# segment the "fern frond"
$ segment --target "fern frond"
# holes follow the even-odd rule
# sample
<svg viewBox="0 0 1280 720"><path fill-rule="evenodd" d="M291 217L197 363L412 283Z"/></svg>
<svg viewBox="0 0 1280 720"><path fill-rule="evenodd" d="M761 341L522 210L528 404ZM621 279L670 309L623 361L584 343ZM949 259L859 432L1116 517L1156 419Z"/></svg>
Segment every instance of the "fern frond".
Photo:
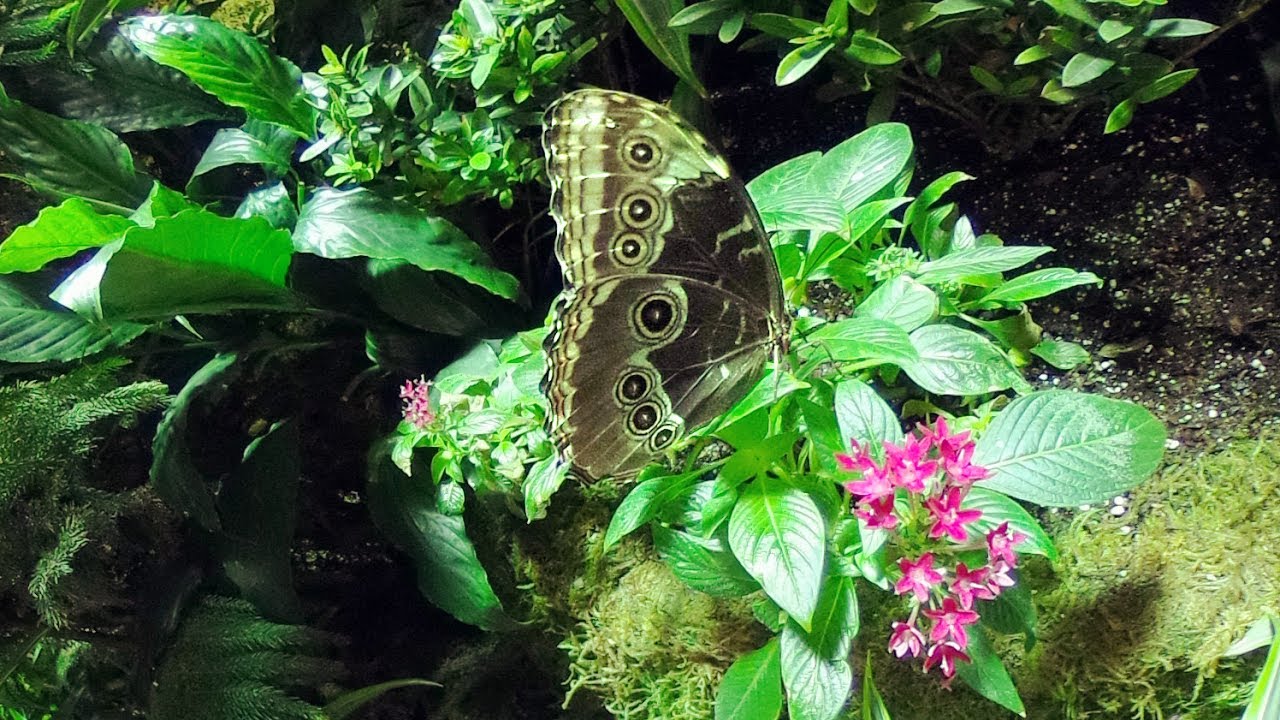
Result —
<svg viewBox="0 0 1280 720"><path fill-rule="evenodd" d="M75 513L67 516L59 532L57 544L38 561L28 588L38 614L44 623L57 630L65 628L67 624L66 612L59 606L56 591L60 581L72 572L71 560L89 541L84 519Z"/></svg>
<svg viewBox="0 0 1280 720"><path fill-rule="evenodd" d="M77 403L64 415L63 424L68 430L79 430L97 421L114 417L126 417L147 412L161 408L170 398L167 385L157 381L146 381L115 388L95 397Z"/></svg>

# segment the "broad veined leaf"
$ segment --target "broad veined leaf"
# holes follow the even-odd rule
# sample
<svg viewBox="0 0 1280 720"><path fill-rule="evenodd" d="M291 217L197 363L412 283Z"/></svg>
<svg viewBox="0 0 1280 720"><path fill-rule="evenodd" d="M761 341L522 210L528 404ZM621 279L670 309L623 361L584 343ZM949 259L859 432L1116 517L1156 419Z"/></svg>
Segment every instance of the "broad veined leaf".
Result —
<svg viewBox="0 0 1280 720"><path fill-rule="evenodd" d="M274 425L267 434L254 440L245 451L243 464L225 481L217 498L218 513L222 523L222 530L216 541L217 553L227 577L258 610L271 619L297 622L301 620L301 604L293 587L291 550L296 521L296 499L300 473L300 437L297 422L287 421Z"/></svg>
<svg viewBox="0 0 1280 720"><path fill-rule="evenodd" d="M846 659L828 660L815 647L803 629L791 620L783 629L780 640L781 652L781 672L787 696L787 703L790 720L836 720L848 699L852 683L852 669Z"/></svg>
<svg viewBox="0 0 1280 720"><path fill-rule="evenodd" d="M809 644L823 658L830 661L844 660L849 655L853 640L857 635L860 628L860 618L859 609L851 577L831 576L825 581L813 619L812 630L808 635Z"/></svg>
<svg viewBox="0 0 1280 720"><path fill-rule="evenodd" d="M250 117L284 126L303 139L311 138L315 130L316 112L307 99L302 86L300 70L289 61L275 55L254 38L198 15L155 15L134 18L121 25L120 32L152 60L182 72L204 90L228 105L242 108Z"/></svg>
<svg viewBox="0 0 1280 720"><path fill-rule="evenodd" d="M208 392L218 396L233 376L237 356L233 353L224 353L216 356L193 374L165 411L157 427L153 447L153 459L150 471L150 484L159 496L172 508L191 517L205 530L218 531L221 526L212 495L194 464L190 452L188 437L188 416L196 399Z"/></svg>
<svg viewBox="0 0 1280 720"><path fill-rule="evenodd" d="M896 178L910 167L913 150L913 144L908 126L898 123L883 123L872 127L841 143L823 155L813 168L811 183L836 197L845 212L850 212L891 185Z"/></svg>
<svg viewBox="0 0 1280 720"><path fill-rule="evenodd" d="M110 131L100 126L59 118L10 99L0 87L0 149L20 167L20 173L14 177L41 192L57 198L78 196L103 211L126 215L145 199L151 186L150 178L136 170L128 148Z"/></svg>
<svg viewBox="0 0 1280 720"><path fill-rule="evenodd" d="M969 631L970 642L965 651L970 658L970 662L958 662L956 668L957 677L980 695L1017 714L1022 717L1026 716L1023 704L1012 680L999 657L992 648L984 630L979 626Z"/></svg>
<svg viewBox="0 0 1280 720"><path fill-rule="evenodd" d="M406 260L367 260L360 283L374 299L380 309L401 322L426 331L455 336L493 335L517 331L525 314L514 304L454 275L444 272L428 272Z"/></svg>
<svg viewBox="0 0 1280 720"><path fill-rule="evenodd" d="M762 648L743 655L736 660L725 673L717 692L715 705L714 720L776 720L781 713L783 697L781 683L781 668L778 638L771 638Z"/></svg>
<svg viewBox="0 0 1280 720"><path fill-rule="evenodd" d="M819 358L841 363L848 370L885 364L903 366L918 362L919 356L907 333L896 323L871 317L854 317L826 324L809 336L803 353L806 359Z"/></svg>
<svg viewBox="0 0 1280 720"><path fill-rule="evenodd" d="M345 191L321 187L302 208L293 236L294 245L297 250L329 258L367 257L388 260L405 260L424 270L451 273L504 298L515 299L521 294L518 281L512 276L494 267L488 256L457 227L445 220L427 215L408 203L387 199L361 188Z"/></svg>
<svg viewBox="0 0 1280 720"><path fill-rule="evenodd" d="M0 273L36 271L51 261L70 256L89 248L99 247L119 238L133 223L120 215L101 215L87 202L78 198L69 198L59 205L44 208L33 221L16 229L0 246Z"/></svg>
<svg viewBox="0 0 1280 720"><path fill-rule="evenodd" d="M939 259L923 263L915 279L920 283L933 284L958 280L970 276L1003 272L1014 269L1026 264L1047 253L1052 252L1052 248L1029 246L990 246L957 250Z"/></svg>
<svg viewBox="0 0 1280 720"><path fill-rule="evenodd" d="M698 78L693 66L686 30L671 27L671 20L684 6L683 0L615 0L616 4L647 48L669 69L701 96L706 97L707 91Z"/></svg>
<svg viewBox="0 0 1280 720"><path fill-rule="evenodd" d="M214 169L239 164L260 165L270 173L277 176L287 173L290 167L290 159L298 138L280 126L258 121L251 121L242 128L225 128L217 132L192 172L192 180Z"/></svg>
<svg viewBox="0 0 1280 720"><path fill-rule="evenodd" d="M843 437L831 399L834 393L828 386L817 392L810 392L808 397L800 397L796 399L804 424L802 430L811 442L811 449L822 470L834 473L838 468L833 454L840 452L847 452L848 438Z"/></svg>
<svg viewBox="0 0 1280 720"><path fill-rule="evenodd" d="M1069 506L1103 501L1137 485L1155 471L1164 454L1165 428L1149 411L1134 403L1067 391L1051 390L1032 393L1016 400L1003 410L978 440L972 462L988 468L993 475L979 484L1026 501L1049 506Z"/></svg>
<svg viewBox="0 0 1280 720"><path fill-rule="evenodd" d="M609 550L625 537L657 516L667 504L682 496L696 483L705 471L699 469L689 473L651 478L641 482L634 487L615 511L606 532L604 542L604 550Z"/></svg>
<svg viewBox="0 0 1280 720"><path fill-rule="evenodd" d="M939 300L933 290L909 277L900 275L885 282L872 291L858 306L854 316L877 318L894 323L908 333L932 320L939 310Z"/></svg>
<svg viewBox="0 0 1280 720"><path fill-rule="evenodd" d="M410 556L417 570L419 591L431 602L463 622L490 630L508 629L514 625L506 615L475 552L461 516L443 514L438 509L435 487L424 472L409 476L396 467L390 456L392 440L376 443L370 452L369 505L375 523L398 546Z"/></svg>
<svg viewBox="0 0 1280 720"><path fill-rule="evenodd" d="M1024 648L1029 651L1036 643L1037 614L1031 598L1031 592L1024 583L1018 583L1013 586L1005 589L993 600L980 601L978 604L982 625L996 632L1010 635L1019 634L1024 635Z"/></svg>
<svg viewBox="0 0 1280 720"><path fill-rule="evenodd" d="M910 378L928 392L939 394L965 396L997 391L1025 384L1021 374L995 345L985 338L971 331L948 325L926 325L911 333L911 341L918 353L919 360L901 366Z"/></svg>
<svg viewBox="0 0 1280 720"><path fill-rule="evenodd" d="M803 491L779 479L763 474L745 488L729 519L729 544L740 563L763 588L768 596L788 613L802 627L809 627L817 603L825 562L825 522L814 500Z"/></svg>
<svg viewBox="0 0 1280 720"><path fill-rule="evenodd" d="M715 430L715 434L736 447L740 445L733 440L733 434L730 430L734 423L745 418L760 409L774 405L784 397L798 390L808 387L808 383L801 380L791 373L770 368L765 374L740 401L720 417L719 428Z"/></svg>
<svg viewBox="0 0 1280 720"><path fill-rule="evenodd" d="M717 534L704 538L692 533L671 529L655 524L652 529L654 547L676 576L680 580L698 591L721 597L738 597L758 590L759 586L736 559Z"/></svg>
<svg viewBox="0 0 1280 720"><path fill-rule="evenodd" d="M146 330L145 326L132 323L101 324L93 322L77 314L63 310L52 310L42 306L7 280L0 278L0 361L17 363L64 362L86 357L107 349L123 345Z"/></svg>
<svg viewBox="0 0 1280 720"><path fill-rule="evenodd" d="M1101 286L1102 280L1090 272L1080 272L1067 268L1048 268L1031 272L1011 279L1003 283L977 301L975 305L980 306L997 303L1008 303L1023 302L1047 296L1072 287L1089 284Z"/></svg>
<svg viewBox="0 0 1280 720"><path fill-rule="evenodd" d="M1074 342L1064 341L1043 340L1030 349L1031 353L1058 369L1069 370L1090 361L1090 354L1084 347Z"/></svg>
<svg viewBox="0 0 1280 720"><path fill-rule="evenodd" d="M924 224L929 212L949 190L959 183L973 178L965 173L956 171L946 174L936 179L923 189L916 199L910 204L905 212L903 222L905 226L909 227L915 237L923 242L925 239Z"/></svg>
<svg viewBox="0 0 1280 720"><path fill-rule="evenodd" d="M1021 533L1027 537L1017 548L1018 552L1043 555L1051 560L1058 559L1058 553L1051 539L1035 519L1016 501L1001 493L986 487L976 486L966 495L962 506L966 509L976 509L982 511L982 516L968 526L972 538L979 539L1003 523L1008 523L1011 532Z"/></svg>
<svg viewBox="0 0 1280 720"><path fill-rule="evenodd" d="M235 217L239 218L260 217L266 219L273 227L287 231L292 230L298 219L297 208L287 190L282 182L276 182L256 188L247 194L235 211Z"/></svg>
<svg viewBox="0 0 1280 720"><path fill-rule="evenodd" d="M784 432L758 439L739 448L725 463L720 470L719 477L735 486L752 477L767 471L775 460L790 452L799 436L794 432Z"/></svg>
<svg viewBox="0 0 1280 720"><path fill-rule="evenodd" d="M892 409L870 385L858 379L851 378L838 383L835 393L835 411L842 439L846 445L854 441L878 456L884 443L898 444L904 439L900 421ZM849 446L840 451L848 453L852 451Z"/></svg>
<svg viewBox="0 0 1280 720"><path fill-rule="evenodd" d="M522 485L525 514L528 523L546 517L546 510L550 503L551 497L567 477L570 465L559 462L553 454L536 463L529 469Z"/></svg>
<svg viewBox="0 0 1280 720"><path fill-rule="evenodd" d="M843 209L835 196L812 184L810 176L822 153L812 152L788 160L766 171L748 183L747 189L767 230L771 232L786 230L820 230L839 231L843 225Z"/></svg>
<svg viewBox="0 0 1280 720"><path fill-rule="evenodd" d="M1079 52L1070 59L1063 68L1061 79L1062 86L1067 88L1078 87L1098 78L1115 65L1115 60L1083 52Z"/></svg>

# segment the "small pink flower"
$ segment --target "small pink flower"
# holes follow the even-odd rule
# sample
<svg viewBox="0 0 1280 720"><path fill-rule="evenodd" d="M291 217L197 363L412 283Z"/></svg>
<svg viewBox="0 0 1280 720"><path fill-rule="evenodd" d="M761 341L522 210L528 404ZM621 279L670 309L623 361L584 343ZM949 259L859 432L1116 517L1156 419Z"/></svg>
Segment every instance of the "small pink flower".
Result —
<svg viewBox="0 0 1280 720"><path fill-rule="evenodd" d="M999 560L986 567L988 568L986 585L989 591L994 595L1000 594L1004 588L1012 587L1016 581L1010 576L1013 566L1003 560Z"/></svg>
<svg viewBox="0 0 1280 720"><path fill-rule="evenodd" d="M868 527L875 528L894 529L898 523L898 517L894 514L895 504L895 496L891 494L876 498L868 498L858 503L855 515L866 522Z"/></svg>
<svg viewBox="0 0 1280 720"><path fill-rule="evenodd" d="M943 643L931 647L924 662L924 668L926 672L934 666L939 666L945 679L944 686L949 686L949 682L955 675L957 661L969 662L970 658L965 654L961 648L952 643Z"/></svg>
<svg viewBox="0 0 1280 720"><path fill-rule="evenodd" d="M895 593L902 596L912 592L918 601L923 602L927 600L931 589L941 583L943 579L942 574L933 568L934 557L933 553L926 553L914 562L905 557L898 560L898 565L904 576L895 583Z"/></svg>
<svg viewBox="0 0 1280 720"><path fill-rule="evenodd" d="M922 633L913 622L903 622L895 621L892 625L893 630L890 641L889 648L899 659L907 656L914 657L920 656L923 650L924 638Z"/></svg>
<svg viewBox="0 0 1280 720"><path fill-rule="evenodd" d="M935 622L930 633L930 640L934 642L942 642L949 638L955 642L958 649L964 649L968 643L968 638L965 626L975 624L979 618L978 613L961 607L953 597L945 597L940 609L925 609L924 614Z"/></svg>
<svg viewBox="0 0 1280 720"><path fill-rule="evenodd" d="M431 408L429 395L430 383L424 377L416 380L407 380L400 390L400 397L403 402L402 414L405 420L420 430L424 429L434 421L435 415Z"/></svg>
<svg viewBox="0 0 1280 720"><path fill-rule="evenodd" d="M993 564L1001 560L1005 562L1010 566L1016 566L1017 556L1014 547L1028 538L1025 534L1015 531L1010 533L1008 521L1006 521L987 534L986 540L989 562Z"/></svg>
<svg viewBox="0 0 1280 720"><path fill-rule="evenodd" d="M885 443L885 469L895 485L902 487L913 493L921 493L925 491L927 481L933 477L938 468L938 462L928 459L930 440L908 436L901 447Z"/></svg>
<svg viewBox="0 0 1280 720"><path fill-rule="evenodd" d="M955 567L954 578L948 587L960 602L961 607L971 610L975 599L994 599L998 591L993 591L989 586L989 570L985 565L969 571L965 563L961 562Z"/></svg>
<svg viewBox="0 0 1280 720"><path fill-rule="evenodd" d="M961 487L947 487L940 496L927 499L925 503L933 523L929 531L929 537L935 539L945 536L956 542L964 542L968 536L964 526L981 518L982 512L976 509L961 510L961 505L968 489Z"/></svg>
<svg viewBox="0 0 1280 720"><path fill-rule="evenodd" d="M886 467L879 466L864 452L859 450L856 456L837 454L836 458L838 462L844 469L862 473L861 479L844 483L844 488L854 495L873 498L880 498L893 493L895 489Z"/></svg>
<svg viewBox="0 0 1280 720"><path fill-rule="evenodd" d="M958 484L970 484L989 476L989 471L985 468L970 464L975 447L968 431L955 434L951 434L944 418L939 417L932 429L922 425L921 432L938 450L942 467L950 480Z"/></svg>

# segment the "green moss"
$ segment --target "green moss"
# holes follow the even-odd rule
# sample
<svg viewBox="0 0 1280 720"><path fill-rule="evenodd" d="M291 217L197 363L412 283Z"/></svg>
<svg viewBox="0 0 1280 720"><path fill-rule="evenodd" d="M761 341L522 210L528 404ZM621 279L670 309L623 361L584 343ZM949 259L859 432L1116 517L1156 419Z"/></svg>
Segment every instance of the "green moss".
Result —
<svg viewBox="0 0 1280 720"><path fill-rule="evenodd" d="M275 9L274 0L226 0L210 15L212 19L230 28L252 35L256 35L270 27L274 20Z"/></svg>

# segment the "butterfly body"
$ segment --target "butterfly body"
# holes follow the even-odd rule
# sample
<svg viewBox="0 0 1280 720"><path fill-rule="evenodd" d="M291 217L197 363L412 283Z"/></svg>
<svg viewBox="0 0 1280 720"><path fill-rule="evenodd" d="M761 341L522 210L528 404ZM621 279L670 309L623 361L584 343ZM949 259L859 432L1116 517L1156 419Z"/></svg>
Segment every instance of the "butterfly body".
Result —
<svg viewBox="0 0 1280 720"><path fill-rule="evenodd" d="M549 110L544 137L552 186L552 212L559 229L556 252L567 282L547 344L548 372L543 384L550 403L549 427L562 456L587 478L631 476L690 429L703 425L727 410L757 380L764 362L784 345L788 327L780 280L763 226L742 185L724 160L695 129L664 107L635 96L607 90L582 90L568 94Z"/></svg>

